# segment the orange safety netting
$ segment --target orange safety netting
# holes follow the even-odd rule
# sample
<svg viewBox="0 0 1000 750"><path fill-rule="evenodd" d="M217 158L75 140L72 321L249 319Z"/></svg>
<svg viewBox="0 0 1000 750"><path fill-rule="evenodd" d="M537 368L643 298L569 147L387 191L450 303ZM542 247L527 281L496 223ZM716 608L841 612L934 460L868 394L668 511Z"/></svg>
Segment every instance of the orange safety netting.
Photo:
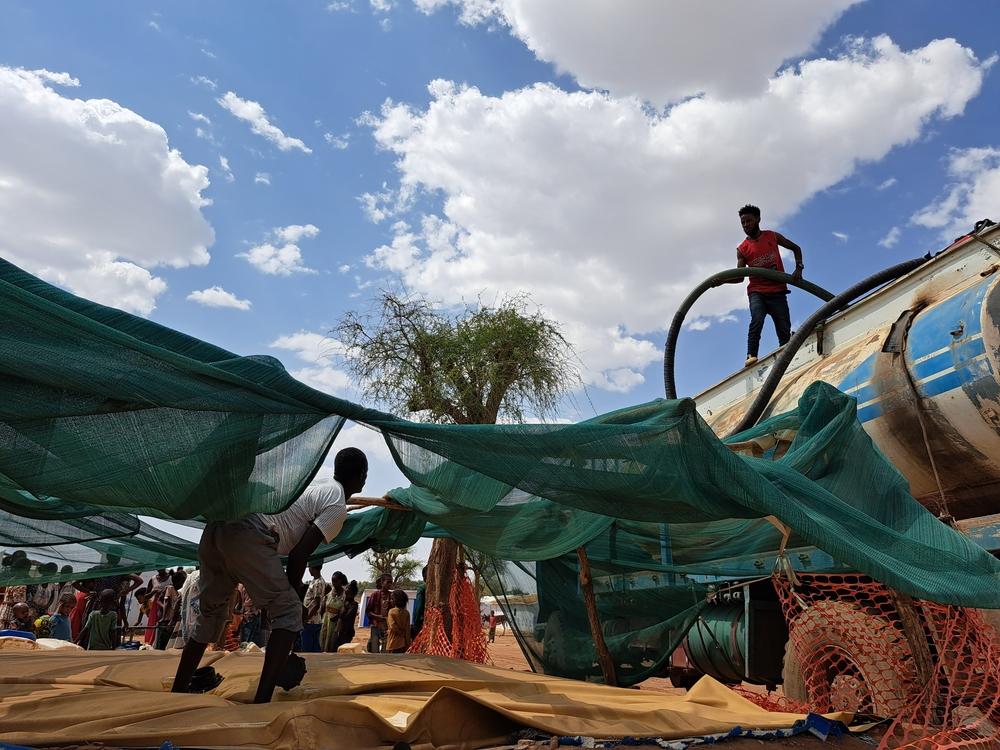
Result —
<svg viewBox="0 0 1000 750"><path fill-rule="evenodd" d="M230 652L239 650L241 646L238 625L233 621L229 621L226 626L222 640L224 650Z"/></svg>
<svg viewBox="0 0 1000 750"><path fill-rule="evenodd" d="M794 584L783 577L774 579L789 630L784 672L784 694L789 700L802 702L815 712L847 710L893 719L881 742L882 748L1000 748L1000 635L978 610L931 603L898 595L883 585L861 575L800 575Z"/></svg>
<svg viewBox="0 0 1000 750"><path fill-rule="evenodd" d="M463 567L459 566L455 569L450 590L449 607L452 614L450 634L446 631L444 614L440 606L432 606L427 608L423 626L406 652L450 657L481 664L492 663L488 653L487 639L483 631L479 603Z"/></svg>
<svg viewBox="0 0 1000 750"><path fill-rule="evenodd" d="M809 707L804 703L790 698L777 691L770 690L762 692L745 685L730 685L729 687L737 694L758 706L772 712L791 713L797 713L804 714L810 711Z"/></svg>

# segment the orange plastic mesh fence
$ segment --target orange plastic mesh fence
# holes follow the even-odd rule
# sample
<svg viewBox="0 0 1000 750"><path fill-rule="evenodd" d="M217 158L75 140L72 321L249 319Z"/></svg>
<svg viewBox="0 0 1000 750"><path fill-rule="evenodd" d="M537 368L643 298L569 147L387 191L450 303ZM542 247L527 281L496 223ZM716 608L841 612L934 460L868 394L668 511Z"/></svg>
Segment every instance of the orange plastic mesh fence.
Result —
<svg viewBox="0 0 1000 750"><path fill-rule="evenodd" d="M980 611L905 598L860 575L800 575L796 586L782 577L774 581L790 631L784 671L784 693L789 700L802 702L815 712L847 710L893 719L881 742L882 748L1000 748L1000 635Z"/></svg>
<svg viewBox="0 0 1000 750"><path fill-rule="evenodd" d="M408 653L422 653L461 659L481 664L490 662L486 637L483 631L479 603L472 586L463 568L459 566L455 570L450 590L449 607L452 613L450 634L446 632L443 612L439 606L427 607L423 626L408 649Z"/></svg>
<svg viewBox="0 0 1000 750"><path fill-rule="evenodd" d="M770 711L788 713L807 713L810 709L806 704L792 699L779 692L773 691L760 692L743 685L735 685L730 688L741 696L764 709Z"/></svg>
<svg viewBox="0 0 1000 750"><path fill-rule="evenodd" d="M421 653L438 656L451 656L452 650L451 641L448 636L444 624L443 611L439 606L427 607L422 628L411 643L407 651L409 653Z"/></svg>
<svg viewBox="0 0 1000 750"><path fill-rule="evenodd" d="M462 570L456 574L450 594L451 611L458 614L453 618L452 637L454 657L475 663L483 664L491 662L488 651L487 638L483 631L481 610L479 600L474 591L472 583Z"/></svg>
<svg viewBox="0 0 1000 750"><path fill-rule="evenodd" d="M234 621L231 621L227 623L223 638L224 650L230 652L239 650L241 645L239 637L238 627Z"/></svg>

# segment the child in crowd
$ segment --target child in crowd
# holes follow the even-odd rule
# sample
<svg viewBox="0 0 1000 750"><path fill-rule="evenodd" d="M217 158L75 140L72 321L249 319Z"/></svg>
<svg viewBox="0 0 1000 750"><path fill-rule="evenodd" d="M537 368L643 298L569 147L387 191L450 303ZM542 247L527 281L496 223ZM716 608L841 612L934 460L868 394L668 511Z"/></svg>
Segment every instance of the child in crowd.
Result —
<svg viewBox="0 0 1000 750"><path fill-rule="evenodd" d="M337 621L336 632L332 649L335 653L340 646L353 641L355 637L355 625L358 615L358 603L356 599L358 592L358 585L356 581L351 581L344 590L344 603Z"/></svg>
<svg viewBox="0 0 1000 750"><path fill-rule="evenodd" d="M11 627L15 630L33 633L34 629L33 622L28 604L24 602L19 602L13 605L12 612Z"/></svg>
<svg viewBox="0 0 1000 750"><path fill-rule="evenodd" d="M386 653L404 653L410 643L410 617L406 608L408 600L407 594L401 590L396 590L391 593L393 606L388 612L387 622Z"/></svg>
<svg viewBox="0 0 1000 750"><path fill-rule="evenodd" d="M170 639L178 617L180 598L178 591L183 584L182 574L175 571L169 574L169 582L161 590L161 612L157 627L157 632L153 646L158 650L164 650Z"/></svg>
<svg viewBox="0 0 1000 750"><path fill-rule="evenodd" d="M63 594L59 601L56 613L52 614L49 619L49 633L51 638L68 641L72 641L72 632L70 615L75 605L75 598L73 594Z"/></svg>
<svg viewBox="0 0 1000 750"><path fill-rule="evenodd" d="M148 616L149 606L147 595L147 589L144 587L139 587L134 593L134 595L138 610L136 620L133 626L138 627L141 623L144 616Z"/></svg>
<svg viewBox="0 0 1000 750"><path fill-rule="evenodd" d="M86 650L114 650L118 644L118 634L117 623L118 617L116 592L111 589L104 589L101 593L99 599L99 609L92 610L78 640L78 645L85 645Z"/></svg>
<svg viewBox="0 0 1000 750"><path fill-rule="evenodd" d="M335 571L331 577L332 587L325 599L323 618L320 634L320 647L323 652L334 652L337 646L336 639L340 629L340 617L344 607L346 596L346 588L348 581L345 575L339 571Z"/></svg>

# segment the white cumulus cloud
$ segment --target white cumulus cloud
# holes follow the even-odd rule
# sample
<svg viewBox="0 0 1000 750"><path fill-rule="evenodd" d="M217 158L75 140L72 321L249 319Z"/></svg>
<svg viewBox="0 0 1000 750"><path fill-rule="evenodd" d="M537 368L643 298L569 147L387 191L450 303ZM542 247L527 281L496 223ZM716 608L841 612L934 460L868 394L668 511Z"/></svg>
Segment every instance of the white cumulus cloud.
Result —
<svg viewBox="0 0 1000 750"><path fill-rule="evenodd" d="M245 311L251 309L251 302L246 299L241 299L232 293L224 289L220 286L213 286L203 290L193 291L187 295L187 299L202 305L210 307L214 307L231 308Z"/></svg>
<svg viewBox="0 0 1000 750"><path fill-rule="evenodd" d="M211 126L211 120L205 114L188 111L188 114L191 119L197 122L201 122Z"/></svg>
<svg viewBox="0 0 1000 750"><path fill-rule="evenodd" d="M849 239L849 235L846 233L838 231L833 231L832 236L836 239L841 242L847 242Z"/></svg>
<svg viewBox="0 0 1000 750"><path fill-rule="evenodd" d="M463 23L472 24L487 22L503 24L541 60L552 63L558 71L573 75L583 87L609 90L614 95L634 95L661 104L703 93L727 97L758 96L766 90L769 77L786 61L810 50L822 31L858 0L759 0L750 3L743 0L631 0L622 3L603 0L413 0L418 8L428 13L448 5L457 6Z"/></svg>
<svg viewBox="0 0 1000 750"><path fill-rule="evenodd" d="M742 234L734 210L750 198L765 209L764 224L777 228L812 196L849 176L860 163L880 160L895 146L914 141L934 118L956 117L979 91L986 66L954 40L938 40L913 51L903 51L885 36L868 41L855 40L838 58L807 61L770 79L764 93L736 100L706 96L690 99L664 112L651 111L641 100L595 92L567 92L543 83L495 96L442 80L429 85L432 100L425 110L387 100L378 114L364 117L378 144L395 156L399 181L361 197L362 207L374 221L395 217L390 239L367 257L369 265L397 274L406 286L447 302L471 300L483 293L526 291L552 316L567 323L591 382L620 389L629 386L623 368L637 374L661 354L645 337L663 329L680 300L705 276L729 265ZM745 306L744 290L728 284L705 296L692 313L707 319ZM440 198L440 209L426 216L410 215L415 194ZM748 152L768 168L769 180L739 167Z"/></svg>
<svg viewBox="0 0 1000 750"><path fill-rule="evenodd" d="M883 191L892 187L897 183L897 178L891 177L885 180L879 184L875 189L879 191Z"/></svg>
<svg viewBox="0 0 1000 750"><path fill-rule="evenodd" d="M29 72L38 79L60 86L67 87L80 87L80 81L76 78L65 72L55 72L44 69L37 69Z"/></svg>
<svg viewBox="0 0 1000 750"><path fill-rule="evenodd" d="M340 150L346 150L349 146L349 133L338 135L332 132L325 132L323 137L326 142L335 149Z"/></svg>
<svg viewBox="0 0 1000 750"><path fill-rule="evenodd" d="M262 244L251 247L247 252L236 255L245 259L264 274L286 276L295 273L316 273L316 271L304 265L301 251L298 244L302 239L315 237L320 232L316 226L309 224L274 228Z"/></svg>
<svg viewBox="0 0 1000 750"><path fill-rule="evenodd" d="M343 355L345 348L339 340L315 332L299 331L292 334L283 335L271 343L270 347L293 352L304 366L289 371L292 376L316 389L331 393L342 393L352 385L349 376L335 366L335 358Z"/></svg>
<svg viewBox="0 0 1000 750"><path fill-rule="evenodd" d="M203 75L198 75L190 78L191 83L207 88L214 91L217 87L217 82Z"/></svg>
<svg viewBox="0 0 1000 750"><path fill-rule="evenodd" d="M887 248L891 248L897 245L902 232L898 226L892 226L889 230L884 237L883 237L878 241L878 245Z"/></svg>
<svg viewBox="0 0 1000 750"><path fill-rule="evenodd" d="M948 173L952 181L943 194L936 200L916 213L911 219L912 223L932 229L939 229L941 240L948 241L970 231L977 221L984 218L995 218L1000 204L1000 147L979 147L951 151L948 164Z"/></svg>
<svg viewBox="0 0 1000 750"><path fill-rule="evenodd" d="M256 172L254 180L255 184L271 185L271 178L269 173L263 172Z"/></svg>
<svg viewBox="0 0 1000 750"><path fill-rule="evenodd" d="M82 99L67 97L52 87L79 85L69 74L0 67L0 217L0 255L25 269L84 296L140 314L150 314L167 283L149 270L163 265L177 268L208 263L214 233L201 209L210 202L201 195L209 184L207 167L188 164L176 149L171 148L163 127L108 99Z"/></svg>
<svg viewBox="0 0 1000 750"><path fill-rule="evenodd" d="M264 109L258 102L241 98L230 90L222 97L217 99L217 103L236 117L250 124L252 132L265 138L273 143L282 151L297 149L307 154L313 153L311 149L300 139L288 136L278 127L272 123Z"/></svg>
<svg viewBox="0 0 1000 750"><path fill-rule="evenodd" d="M232 183L235 179L234 175L230 167L228 159L224 156L220 154L219 158L220 168L227 182Z"/></svg>

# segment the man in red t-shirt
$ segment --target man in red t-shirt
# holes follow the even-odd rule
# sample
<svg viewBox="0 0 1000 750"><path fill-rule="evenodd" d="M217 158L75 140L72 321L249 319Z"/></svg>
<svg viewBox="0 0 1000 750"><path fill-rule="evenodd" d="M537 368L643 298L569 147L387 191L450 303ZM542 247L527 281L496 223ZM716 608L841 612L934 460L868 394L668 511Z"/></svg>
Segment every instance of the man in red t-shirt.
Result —
<svg viewBox="0 0 1000 750"><path fill-rule="evenodd" d="M752 205L745 205L739 211L740 222L747 237L737 248L737 267L765 268L785 272L778 246L791 250L797 262L792 277L800 281L803 267L801 247L777 232L760 229L760 209ZM757 277L750 277L747 287L751 317L748 333L747 358L744 366L750 366L756 363L761 333L766 315L770 315L774 324L780 347L790 339L790 316L787 299L788 288L785 283L772 281Z"/></svg>

